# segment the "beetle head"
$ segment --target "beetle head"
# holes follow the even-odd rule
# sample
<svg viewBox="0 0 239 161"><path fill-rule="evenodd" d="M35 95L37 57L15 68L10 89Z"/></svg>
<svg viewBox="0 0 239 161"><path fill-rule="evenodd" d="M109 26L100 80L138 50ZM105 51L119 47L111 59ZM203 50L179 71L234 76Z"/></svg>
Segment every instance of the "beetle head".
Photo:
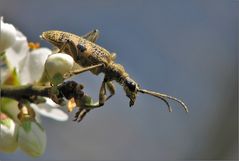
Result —
<svg viewBox="0 0 239 161"><path fill-rule="evenodd" d="M152 91L139 88L139 85L132 79L128 77L126 77L123 84L125 92L126 92L127 98L128 96L130 100L129 105L129 106L133 106L136 99L137 93L138 92L145 94L147 94L158 98L165 102L168 107L168 108L171 113L172 109L167 99L173 100L179 103L183 107L186 112L188 112L188 108L185 104L184 102L177 98L164 94Z"/></svg>
<svg viewBox="0 0 239 161"><path fill-rule="evenodd" d="M136 97L139 87L137 83L132 79L128 77L124 80L124 82L123 86L126 93L126 96L129 97L130 100L129 105L129 106L133 106L136 99Z"/></svg>

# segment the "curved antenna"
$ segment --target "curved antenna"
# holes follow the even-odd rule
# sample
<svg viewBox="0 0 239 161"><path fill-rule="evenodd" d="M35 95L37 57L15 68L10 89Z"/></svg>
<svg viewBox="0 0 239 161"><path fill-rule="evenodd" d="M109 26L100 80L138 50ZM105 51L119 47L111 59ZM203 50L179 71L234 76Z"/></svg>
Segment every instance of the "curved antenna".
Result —
<svg viewBox="0 0 239 161"><path fill-rule="evenodd" d="M182 105L182 106L186 112L188 112L188 108L183 101L180 100L174 97L164 94L158 93L156 92L143 89L138 89L138 91L142 93L151 95L155 97L159 98L164 101L167 105L170 113L171 111L172 113L172 109L169 104L167 100L165 99L170 99L175 101Z"/></svg>

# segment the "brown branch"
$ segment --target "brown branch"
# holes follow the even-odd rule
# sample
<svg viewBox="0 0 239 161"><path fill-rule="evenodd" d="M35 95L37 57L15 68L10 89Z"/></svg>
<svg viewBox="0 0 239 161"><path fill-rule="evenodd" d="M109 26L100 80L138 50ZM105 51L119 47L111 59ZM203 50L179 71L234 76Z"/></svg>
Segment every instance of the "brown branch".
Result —
<svg viewBox="0 0 239 161"><path fill-rule="evenodd" d="M77 95L84 95L83 91L81 91L83 88L83 86L73 81L67 81L69 82L65 82L60 85L57 86L59 93L58 95L54 95L52 92L53 87L49 86L43 86L29 85L19 86L3 85L1 86L0 93L1 97L6 97L14 99L18 101L23 100L23 99L28 100L32 102L34 102L38 96L43 97L48 97L54 99L52 100L59 104L59 102L55 99L61 99L64 97L68 99L72 98L75 93L76 95L76 88L79 87ZM80 92L79 94L79 90L80 88Z"/></svg>
<svg viewBox="0 0 239 161"><path fill-rule="evenodd" d="M30 85L18 86L5 85L1 86L1 97L6 97L18 100L23 99L30 99L30 97L34 96L38 96L49 97L49 92L52 87L38 86Z"/></svg>

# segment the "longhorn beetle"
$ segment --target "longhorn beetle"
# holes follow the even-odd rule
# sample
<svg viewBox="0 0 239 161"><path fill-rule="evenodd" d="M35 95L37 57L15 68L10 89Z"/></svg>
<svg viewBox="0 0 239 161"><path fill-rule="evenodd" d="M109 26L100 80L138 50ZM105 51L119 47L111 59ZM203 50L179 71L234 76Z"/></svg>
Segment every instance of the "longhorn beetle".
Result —
<svg viewBox="0 0 239 161"><path fill-rule="evenodd" d="M55 30L51 30L42 33L41 38L47 41L55 46L59 49L59 52L64 52L68 54L73 57L74 61L78 64L83 67L83 70L73 73L78 74L86 71L90 71L97 76L100 72L105 74L104 79L101 85L99 93L99 101L94 104L90 105L86 108L96 108L102 106L110 97L114 95L115 89L112 81L115 81L122 85L126 94L126 96L130 99L129 106L133 106L136 99L137 92L151 95L160 99L166 103L170 112L173 111L167 99L173 100L181 104L185 111L188 112L188 109L184 102L174 97L164 94L155 92L149 90L141 89L139 85L131 78L122 65L115 63L116 53L111 53L104 48L100 46L95 43L99 36L99 30L94 30L82 36L78 36L74 34L66 32ZM106 94L106 88L110 93L109 97Z"/></svg>

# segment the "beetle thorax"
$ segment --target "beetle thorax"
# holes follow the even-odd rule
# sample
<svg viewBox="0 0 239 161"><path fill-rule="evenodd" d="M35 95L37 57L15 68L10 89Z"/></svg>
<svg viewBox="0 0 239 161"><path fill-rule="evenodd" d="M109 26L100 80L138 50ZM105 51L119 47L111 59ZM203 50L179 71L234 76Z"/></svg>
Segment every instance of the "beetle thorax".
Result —
<svg viewBox="0 0 239 161"><path fill-rule="evenodd" d="M122 65L114 63L110 63L105 69L105 74L106 74L108 78L116 81L120 83L121 84L122 84L124 79L127 77L128 77L128 73L127 73Z"/></svg>

